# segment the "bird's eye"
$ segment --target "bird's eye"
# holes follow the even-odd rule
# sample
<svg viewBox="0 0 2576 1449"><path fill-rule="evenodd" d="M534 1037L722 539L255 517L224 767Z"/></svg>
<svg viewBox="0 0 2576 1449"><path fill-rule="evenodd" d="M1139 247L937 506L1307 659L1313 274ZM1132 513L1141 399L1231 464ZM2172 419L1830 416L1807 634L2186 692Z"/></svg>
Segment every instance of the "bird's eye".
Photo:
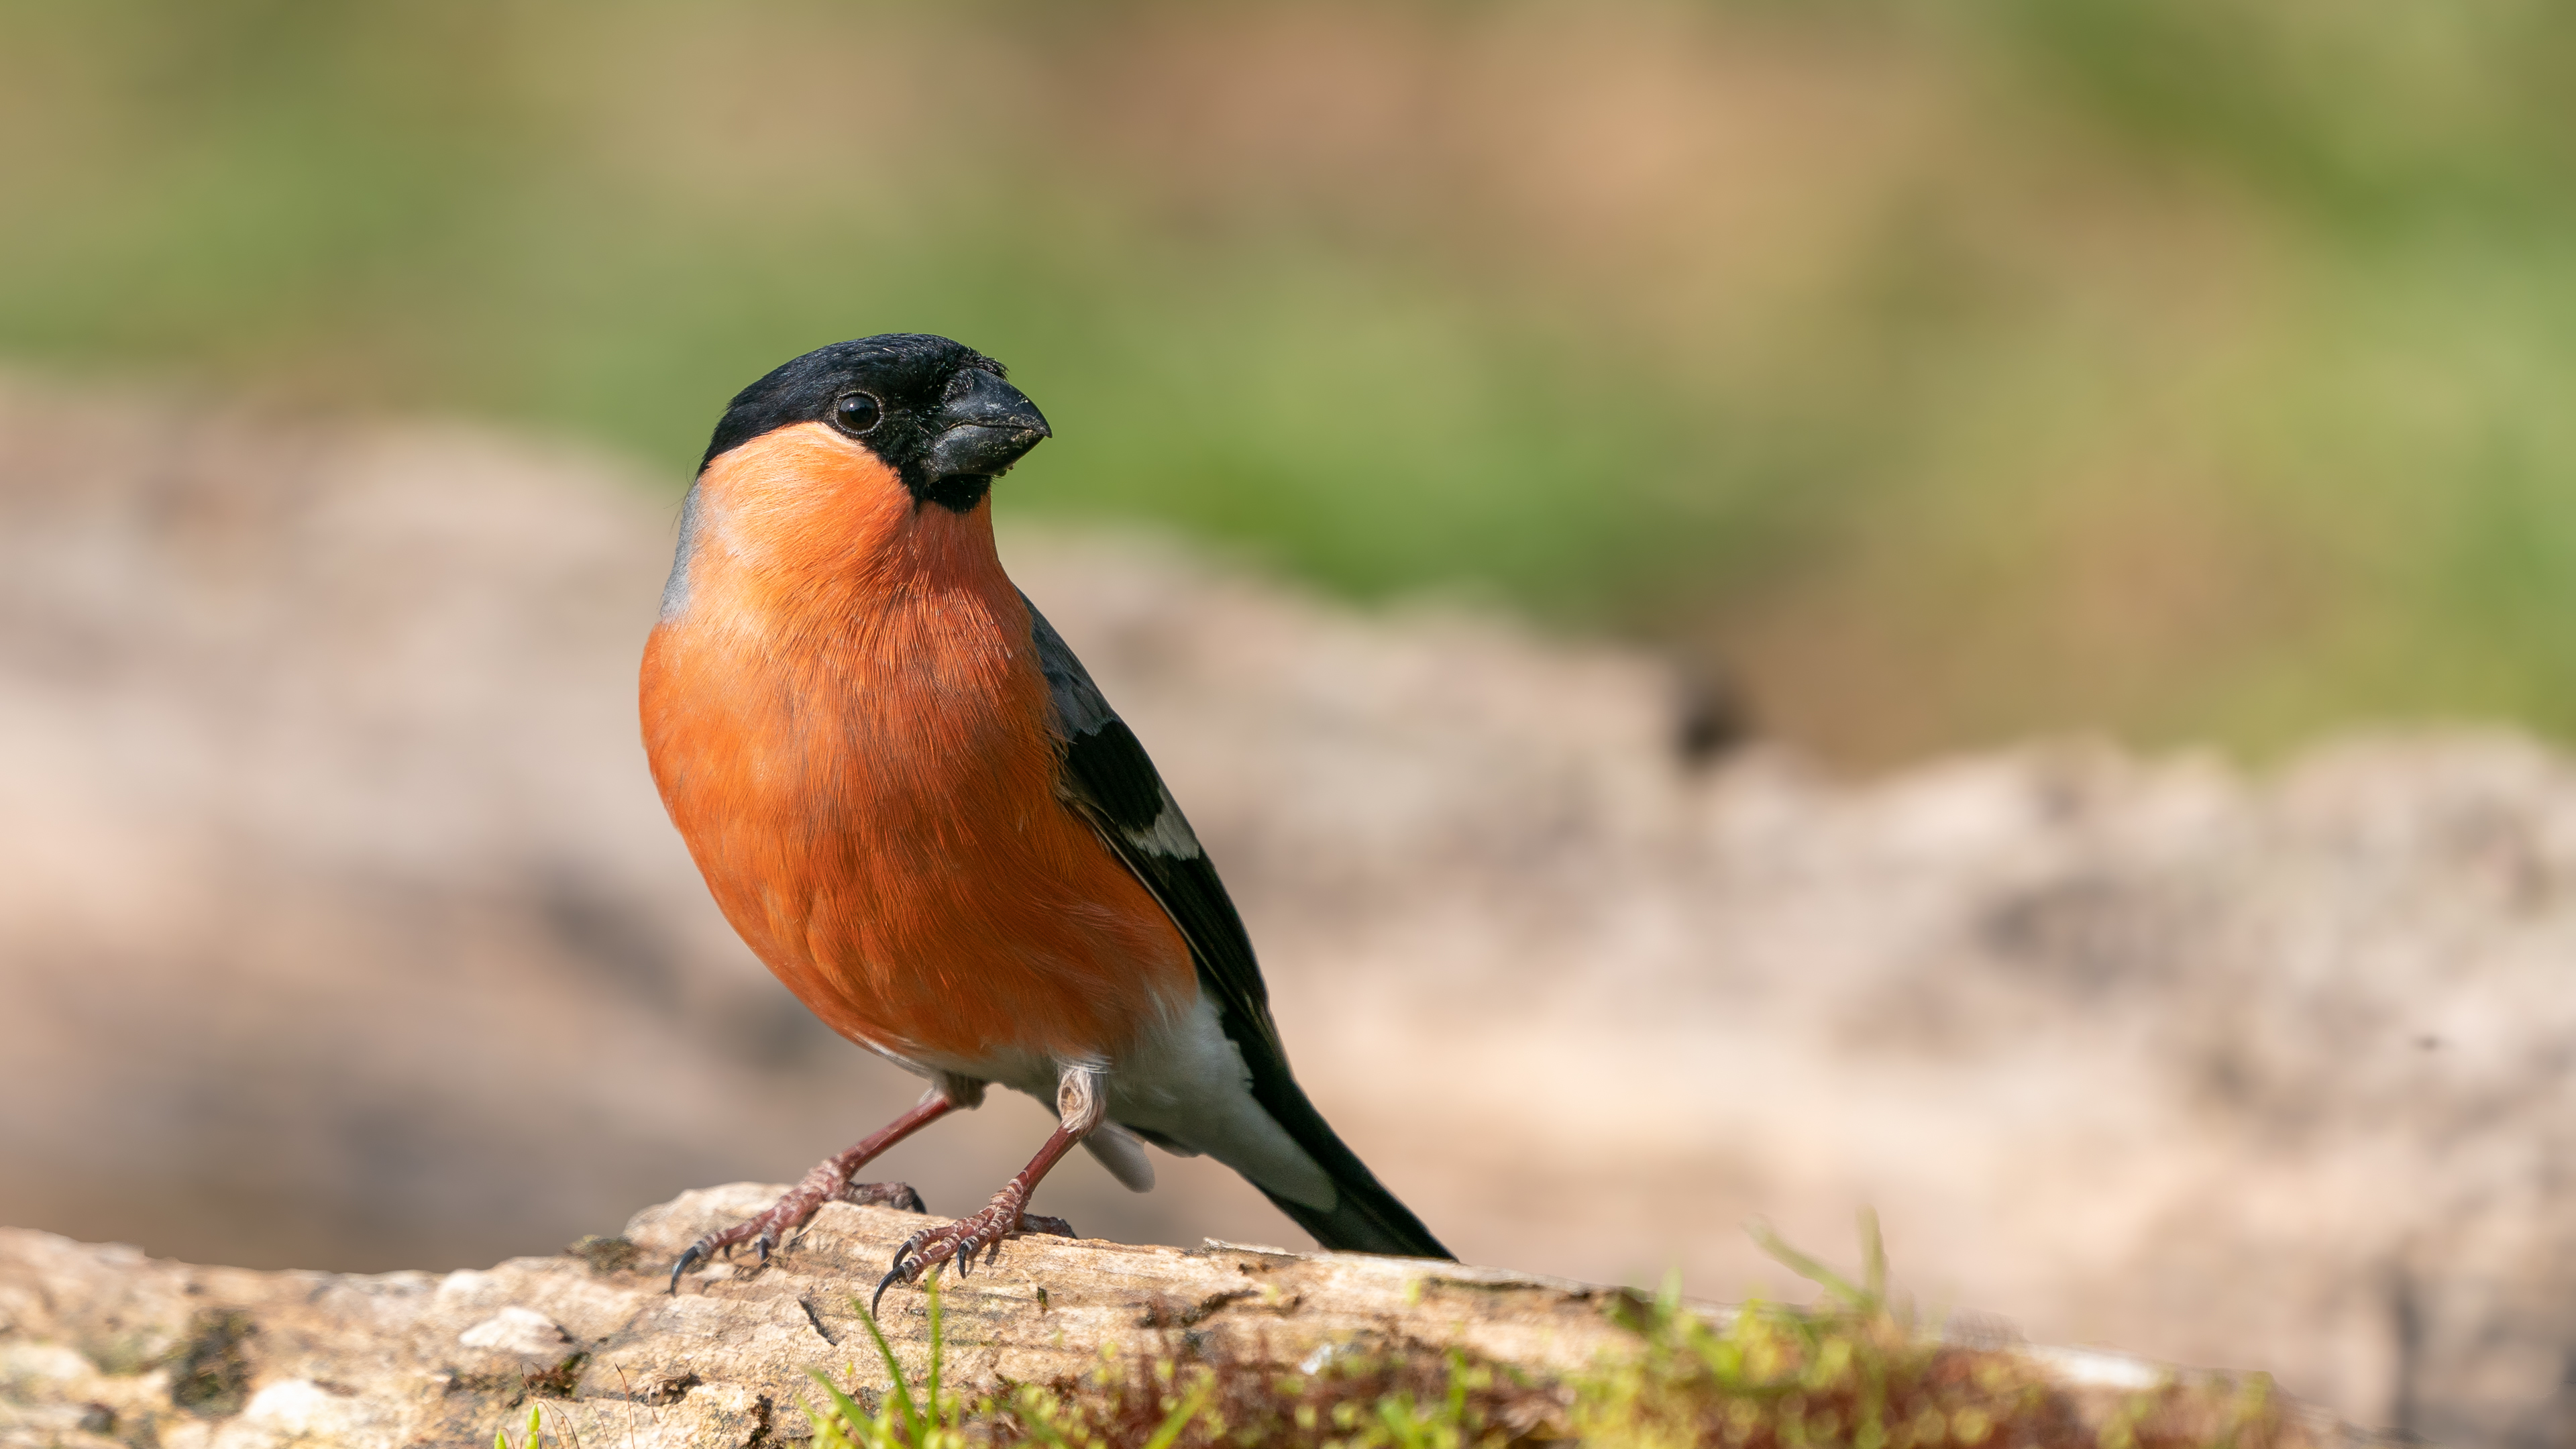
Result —
<svg viewBox="0 0 2576 1449"><path fill-rule="evenodd" d="M854 436L866 434L878 424L882 415L881 405L875 397L862 392L845 395L836 400L832 409L832 420L839 429Z"/></svg>

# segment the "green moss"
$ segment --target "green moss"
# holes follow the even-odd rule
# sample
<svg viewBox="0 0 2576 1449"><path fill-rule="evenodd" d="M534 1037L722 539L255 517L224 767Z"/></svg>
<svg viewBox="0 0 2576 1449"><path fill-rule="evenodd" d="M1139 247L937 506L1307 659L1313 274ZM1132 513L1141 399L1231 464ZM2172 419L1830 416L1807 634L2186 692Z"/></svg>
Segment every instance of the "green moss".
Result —
<svg viewBox="0 0 2576 1449"><path fill-rule="evenodd" d="M960 1449L969 1445L1040 1445L1052 1449L1215 1449L1219 1446L1313 1446L1317 1449L1481 1449L1564 1441L1603 1446L1727 1446L1733 1449L2280 1449L2308 1441L2263 1377L2163 1384L2091 1413L2031 1359L2009 1352L1942 1344L1891 1305L1874 1217L1863 1216L1863 1273L1856 1283L1764 1232L1764 1248L1825 1291L1814 1307L1751 1302L1718 1323L1685 1306L1672 1283L1661 1294L1620 1296L1608 1310L1637 1340L1588 1372L1552 1379L1482 1360L1459 1348L1400 1341L1335 1345L1292 1370L1240 1352L1223 1335L1184 1334L1144 1357L1108 1349L1090 1374L972 1396L941 1380L943 1320L935 1275L930 1284L931 1355L917 1390L862 1308L894 1387L872 1409L817 1374L827 1402L811 1409L815 1449Z"/></svg>
<svg viewBox="0 0 2576 1449"><path fill-rule="evenodd" d="M249 1314L237 1310L205 1309L195 1314L186 1337L168 1359L172 1378L171 1399L175 1406L206 1416L222 1417L239 1413L247 1403L252 1370L246 1345L257 1329Z"/></svg>
<svg viewBox="0 0 2576 1449"><path fill-rule="evenodd" d="M603 1274L621 1272L632 1268L640 1258L640 1249L631 1241L621 1236L584 1235L566 1248L567 1253L584 1261L595 1271Z"/></svg>

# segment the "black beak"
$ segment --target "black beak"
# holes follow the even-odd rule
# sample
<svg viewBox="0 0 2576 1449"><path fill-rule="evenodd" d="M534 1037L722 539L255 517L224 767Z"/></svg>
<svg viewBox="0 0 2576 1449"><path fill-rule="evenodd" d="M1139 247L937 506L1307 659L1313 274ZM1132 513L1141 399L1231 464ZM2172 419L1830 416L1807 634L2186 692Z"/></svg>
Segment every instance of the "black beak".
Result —
<svg viewBox="0 0 2576 1449"><path fill-rule="evenodd" d="M943 404L933 423L937 429L924 456L923 467L933 480L963 477L990 478L1003 472L1039 442L1051 436L1050 426L1029 399L1002 379L979 368L964 372L965 381Z"/></svg>

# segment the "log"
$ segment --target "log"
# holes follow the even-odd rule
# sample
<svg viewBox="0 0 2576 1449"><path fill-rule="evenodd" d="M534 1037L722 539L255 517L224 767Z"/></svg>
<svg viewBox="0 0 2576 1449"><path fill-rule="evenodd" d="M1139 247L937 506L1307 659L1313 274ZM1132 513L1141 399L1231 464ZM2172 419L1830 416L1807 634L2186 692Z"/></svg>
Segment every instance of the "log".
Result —
<svg viewBox="0 0 2576 1449"><path fill-rule="evenodd" d="M667 1289L669 1264L691 1239L766 1206L780 1185L741 1183L689 1192L636 1214L619 1238L587 1238L558 1256L517 1258L490 1269L365 1275L192 1266L30 1230L0 1229L0 1447L216 1449L311 1443L354 1446L491 1445L497 1430L521 1434L534 1404L552 1442L605 1446L762 1445L810 1438L817 1369L872 1403L891 1383L859 1314L895 1246L929 1219L891 1209L831 1204L768 1263L720 1262ZM1099 1366L1104 1350L1149 1356L1223 1337L1231 1352L1272 1365L1305 1364L1357 1344L1470 1354L1550 1379L1636 1352L1637 1339L1613 1311L1629 1291L1462 1264L1277 1249L1210 1240L1195 1250L1034 1236L1008 1241L996 1261L944 1282L947 1381L967 1385L1063 1380ZM2142 1391L2179 1382L2174 1372L2117 1355L2021 1348L2094 1424ZM899 1286L884 1298L882 1330L916 1382L929 1355L927 1296ZM2298 1437L2317 1443L2361 1442L2350 1429L2305 1413Z"/></svg>

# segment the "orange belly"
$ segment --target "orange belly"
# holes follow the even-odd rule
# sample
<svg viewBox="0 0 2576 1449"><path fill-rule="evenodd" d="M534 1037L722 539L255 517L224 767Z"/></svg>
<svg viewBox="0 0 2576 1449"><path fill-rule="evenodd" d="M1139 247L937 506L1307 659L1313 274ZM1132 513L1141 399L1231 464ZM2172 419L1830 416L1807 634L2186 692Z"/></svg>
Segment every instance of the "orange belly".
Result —
<svg viewBox="0 0 2576 1449"><path fill-rule="evenodd" d="M660 624L647 645L640 688L645 744L663 799L722 910L753 950L816 1015L848 1038L916 1063L978 1076L975 1065L1030 1055L1115 1062L1139 1035L1195 999L1196 979L1185 941L1153 898L1054 792L1057 764L1026 609L992 558L988 517L921 509L905 528L963 530L960 539L932 539L895 586L865 579L819 595L701 544L683 610Z"/></svg>

